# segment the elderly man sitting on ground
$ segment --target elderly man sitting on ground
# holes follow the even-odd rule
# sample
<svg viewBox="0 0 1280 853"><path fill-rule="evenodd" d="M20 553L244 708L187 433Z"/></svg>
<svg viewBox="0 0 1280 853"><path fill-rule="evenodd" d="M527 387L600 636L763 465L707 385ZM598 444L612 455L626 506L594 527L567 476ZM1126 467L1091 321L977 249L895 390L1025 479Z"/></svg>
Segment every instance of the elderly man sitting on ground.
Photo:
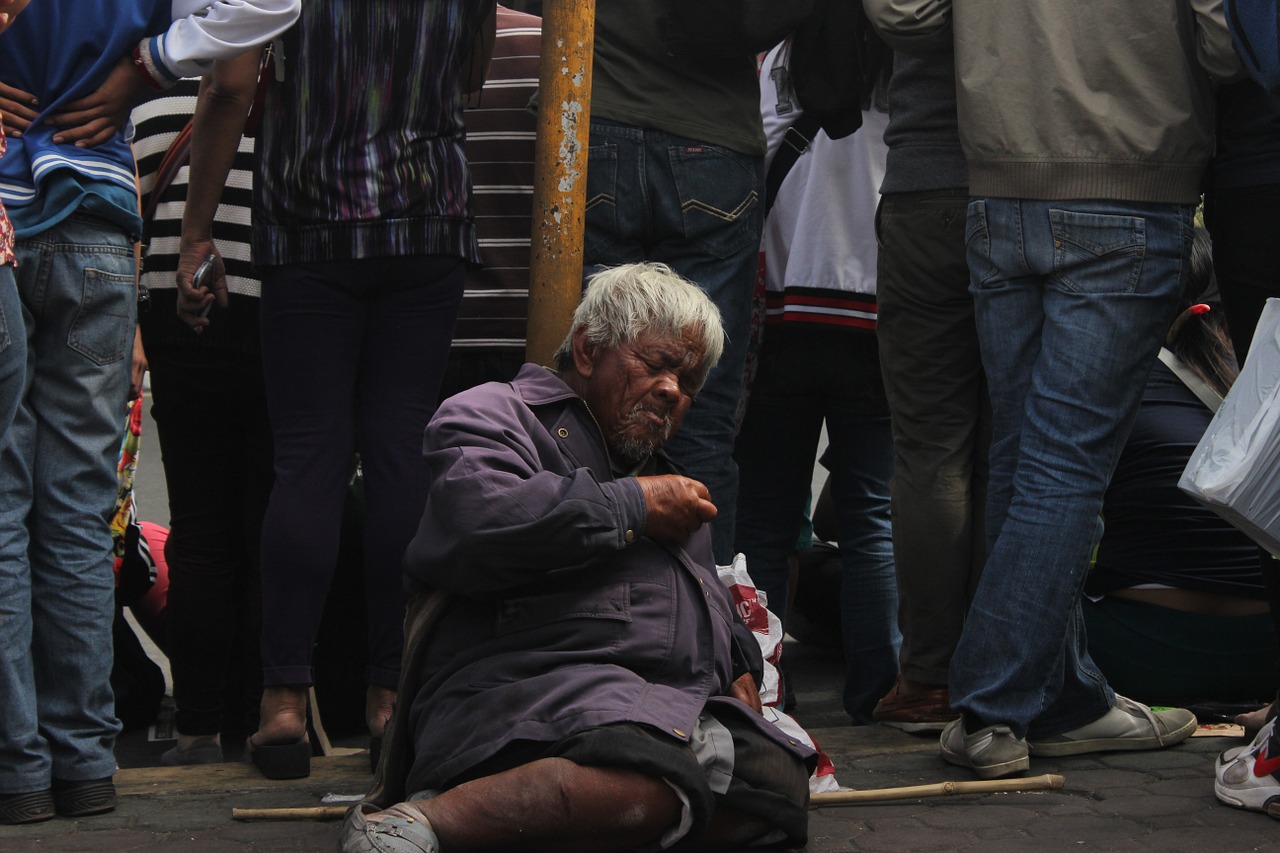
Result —
<svg viewBox="0 0 1280 853"><path fill-rule="evenodd" d="M343 830L343 851L522 851L721 850L746 846L804 846L811 753L759 715L759 649L717 577L706 524L717 513L703 484L677 474L660 448L673 434L723 347L719 312L699 289L660 265L629 265L593 276L556 359L558 372L527 364L513 382L487 384L446 400L427 429L425 445L431 480L427 509L404 562L411 587L448 590L452 597L422 654L420 690L399 700L413 736L414 758L404 790L421 792L382 812L367 804L352 811Z"/></svg>

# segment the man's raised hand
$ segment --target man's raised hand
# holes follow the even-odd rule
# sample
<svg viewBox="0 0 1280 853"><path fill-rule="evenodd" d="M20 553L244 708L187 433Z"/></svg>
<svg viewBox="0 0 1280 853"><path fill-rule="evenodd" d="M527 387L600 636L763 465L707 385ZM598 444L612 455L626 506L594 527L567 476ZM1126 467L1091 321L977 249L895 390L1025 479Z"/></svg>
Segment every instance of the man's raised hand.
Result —
<svg viewBox="0 0 1280 853"><path fill-rule="evenodd" d="M653 538L682 541L716 516L717 510L705 485L696 480L678 475L657 475L637 478L645 498L646 512L645 534Z"/></svg>

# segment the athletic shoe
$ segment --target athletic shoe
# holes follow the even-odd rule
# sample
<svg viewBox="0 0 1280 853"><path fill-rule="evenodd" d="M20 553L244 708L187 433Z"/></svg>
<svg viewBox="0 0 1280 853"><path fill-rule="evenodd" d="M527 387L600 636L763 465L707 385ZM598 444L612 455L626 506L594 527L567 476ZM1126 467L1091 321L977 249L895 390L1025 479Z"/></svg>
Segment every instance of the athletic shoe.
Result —
<svg viewBox="0 0 1280 853"><path fill-rule="evenodd" d="M340 853L440 853L439 841L425 815L410 803L402 802L380 811L373 804L363 803L356 806L348 813L340 834L339 845Z"/></svg>
<svg viewBox="0 0 1280 853"><path fill-rule="evenodd" d="M221 745L218 736L197 737L186 749L176 745L162 754L160 763L164 766L180 766L222 763L224 759Z"/></svg>
<svg viewBox="0 0 1280 853"><path fill-rule="evenodd" d="M1215 794L1222 802L1239 808L1262 812L1280 820L1280 756L1280 736L1274 719L1258 732L1251 744L1226 750L1217 759L1215 769Z"/></svg>
<svg viewBox="0 0 1280 853"><path fill-rule="evenodd" d="M971 768L980 779L994 779L1024 771L1029 768L1028 747L1025 739L1015 737L1007 725L987 726L972 734L966 734L963 719L956 719L945 727L940 737L940 745L943 758L953 764Z"/></svg>
<svg viewBox="0 0 1280 853"><path fill-rule="evenodd" d="M115 810L117 803L117 796L112 777L106 777L101 779L72 781L53 778L52 792L56 813L63 817L80 817L94 815Z"/></svg>
<svg viewBox="0 0 1280 853"><path fill-rule="evenodd" d="M1192 735L1198 725L1194 714L1183 709L1171 709L1153 712L1150 707L1116 694L1116 703L1106 714L1086 725L1062 734L1028 741L1031 754L1038 756L1059 757L1097 752L1159 749L1179 743Z"/></svg>
<svg viewBox="0 0 1280 853"><path fill-rule="evenodd" d="M47 789L43 791L0 795L0 825L15 825L33 823L51 819L55 814L54 801L51 791Z"/></svg>

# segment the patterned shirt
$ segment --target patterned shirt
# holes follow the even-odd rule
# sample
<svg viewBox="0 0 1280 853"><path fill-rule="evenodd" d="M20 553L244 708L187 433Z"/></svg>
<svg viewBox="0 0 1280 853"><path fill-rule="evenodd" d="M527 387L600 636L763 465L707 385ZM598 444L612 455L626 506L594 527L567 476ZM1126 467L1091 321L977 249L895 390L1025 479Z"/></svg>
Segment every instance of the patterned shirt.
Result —
<svg viewBox="0 0 1280 853"><path fill-rule="evenodd" d="M6 212L2 201L0 201L0 265L16 265L16 261L13 248L14 238L12 225ZM0 117L0 157L3 157L6 150L6 140L3 130L3 121Z"/></svg>
<svg viewBox="0 0 1280 853"><path fill-rule="evenodd" d="M472 0L307 0L297 25L277 44L276 80L270 88L257 143L253 246L254 261L263 265L438 253L478 260L471 210L459 79L489 4Z"/></svg>

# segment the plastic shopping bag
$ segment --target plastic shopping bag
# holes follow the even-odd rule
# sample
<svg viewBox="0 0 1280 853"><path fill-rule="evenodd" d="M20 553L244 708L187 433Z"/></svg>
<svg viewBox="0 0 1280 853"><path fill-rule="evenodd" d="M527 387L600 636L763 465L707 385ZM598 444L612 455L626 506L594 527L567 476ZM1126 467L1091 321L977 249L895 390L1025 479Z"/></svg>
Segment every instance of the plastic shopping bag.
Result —
<svg viewBox="0 0 1280 853"><path fill-rule="evenodd" d="M778 708L780 697L778 693L779 677L777 667L781 657L783 634L780 619L767 609L766 596L756 588L747 571L745 556L737 553L731 566L717 566L720 581L729 589L741 618L758 640L764 660L764 675L760 696L765 717L795 739L814 747L818 754L818 763L809 783L810 793L821 793L841 790L835 778L835 769L829 758L796 720Z"/></svg>
<svg viewBox="0 0 1280 853"><path fill-rule="evenodd" d="M1259 321L1248 356L1237 380L1214 417L1190 459L1178 484L1181 489L1214 510L1273 554L1280 557L1280 299L1268 299Z"/></svg>

